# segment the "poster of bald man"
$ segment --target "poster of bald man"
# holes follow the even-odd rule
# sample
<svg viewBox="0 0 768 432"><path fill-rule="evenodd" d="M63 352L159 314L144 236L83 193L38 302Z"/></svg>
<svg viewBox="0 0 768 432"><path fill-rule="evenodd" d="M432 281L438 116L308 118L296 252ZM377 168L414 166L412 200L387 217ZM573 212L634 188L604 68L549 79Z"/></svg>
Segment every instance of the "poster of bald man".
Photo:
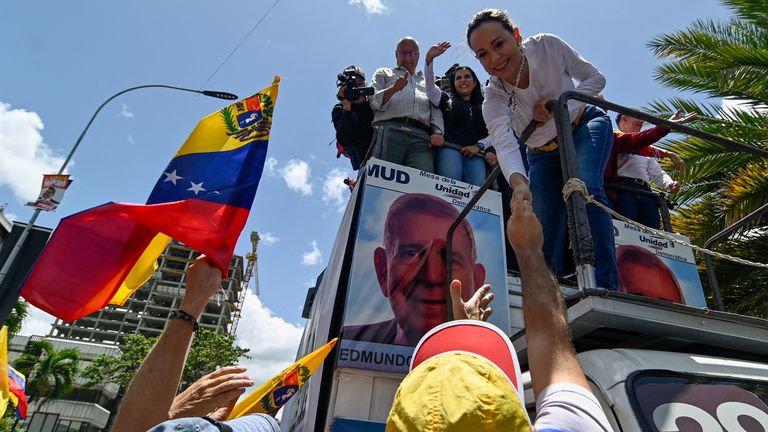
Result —
<svg viewBox="0 0 768 432"><path fill-rule="evenodd" d="M473 195L476 187L465 183L378 160L372 159L365 168L363 195L347 291L338 366L392 372L407 372L413 348L426 332L446 320L446 235L450 226ZM466 301L484 284L491 284L495 298L491 305L493 311L489 321L504 329L509 329L509 312L507 294L501 202L500 193L488 190L454 233L452 275L462 283L462 298Z"/></svg>

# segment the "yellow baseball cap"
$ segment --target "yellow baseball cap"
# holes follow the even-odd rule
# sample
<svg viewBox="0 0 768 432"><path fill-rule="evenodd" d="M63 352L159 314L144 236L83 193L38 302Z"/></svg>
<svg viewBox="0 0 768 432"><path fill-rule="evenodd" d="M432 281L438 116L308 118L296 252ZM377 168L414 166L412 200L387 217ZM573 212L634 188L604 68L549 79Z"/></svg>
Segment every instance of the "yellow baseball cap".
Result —
<svg viewBox="0 0 768 432"><path fill-rule="evenodd" d="M532 427L523 403L523 391L520 370L515 350L508 338L500 329L488 323L471 320L458 320L437 326L424 336L415 349L410 372L399 386L387 421L386 430L414 432L433 431L531 431Z"/></svg>

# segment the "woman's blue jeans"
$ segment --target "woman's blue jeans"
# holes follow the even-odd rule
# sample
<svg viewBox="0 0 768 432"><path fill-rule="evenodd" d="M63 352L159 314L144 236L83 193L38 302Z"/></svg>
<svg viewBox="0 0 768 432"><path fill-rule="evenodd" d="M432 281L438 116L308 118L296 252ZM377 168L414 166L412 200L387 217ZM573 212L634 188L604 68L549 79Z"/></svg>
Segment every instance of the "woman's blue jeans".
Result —
<svg viewBox="0 0 768 432"><path fill-rule="evenodd" d="M530 164L530 187L533 197L533 208L543 227L544 233L543 251L551 270L560 277L565 273L564 262L565 254L568 249L567 216L566 207L562 196L563 181L559 149L541 153L529 148L527 157ZM613 135L610 119L606 113L596 107L587 105L580 120L579 126L573 134L576 153L576 163L580 177L586 183L589 193L602 203L607 204L603 178L606 165L611 150ZM587 205L589 224L594 244L596 280L599 287L613 290L617 290L617 278L613 229L611 215L593 205Z"/></svg>
<svg viewBox="0 0 768 432"><path fill-rule="evenodd" d="M466 157L457 150L445 147L439 147L437 154L437 173L440 175L475 185L480 187L486 178L486 167L485 160L481 157L476 156Z"/></svg>

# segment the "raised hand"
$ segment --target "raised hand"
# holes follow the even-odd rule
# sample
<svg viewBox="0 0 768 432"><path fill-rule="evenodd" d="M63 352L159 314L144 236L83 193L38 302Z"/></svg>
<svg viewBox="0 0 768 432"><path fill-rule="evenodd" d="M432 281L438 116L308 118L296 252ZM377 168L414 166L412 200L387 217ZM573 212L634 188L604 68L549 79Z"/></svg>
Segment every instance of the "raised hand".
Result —
<svg viewBox="0 0 768 432"><path fill-rule="evenodd" d="M451 47L451 43L444 41L430 47L427 53L425 58L426 64L430 64L433 60L435 58L443 54L447 49Z"/></svg>
<svg viewBox="0 0 768 432"><path fill-rule="evenodd" d="M408 84L409 80L409 74L407 71L403 76L398 78L392 86L392 87L395 92L399 92L401 90Z"/></svg>
<svg viewBox="0 0 768 432"><path fill-rule="evenodd" d="M201 255L195 261L187 270L187 284L183 299L179 308L196 317L199 317L209 300L221 287L221 273L205 255Z"/></svg>
<svg viewBox="0 0 768 432"><path fill-rule="evenodd" d="M245 374L246 368L238 366L224 367L204 376L174 398L173 403L169 411L169 418L197 417L208 416L217 420L225 420L237 399L244 393L246 388L253 386L254 382Z"/></svg>
<svg viewBox="0 0 768 432"><path fill-rule="evenodd" d="M480 287L469 300L465 303L462 298L462 286L460 280L455 279L451 282L450 289L454 319L471 319L485 321L492 315L492 309L488 306L494 298L490 285L486 284Z"/></svg>
<svg viewBox="0 0 768 432"><path fill-rule="evenodd" d="M511 212L511 216L507 223L507 236L510 243L516 254L537 253L541 253L543 242L543 233L541 224L533 211L531 201L522 194L518 194L516 189L510 204Z"/></svg>
<svg viewBox="0 0 768 432"><path fill-rule="evenodd" d="M668 120L679 124L683 124L691 121L696 119L697 115L696 113L690 113L686 115L683 115L683 109L678 109Z"/></svg>

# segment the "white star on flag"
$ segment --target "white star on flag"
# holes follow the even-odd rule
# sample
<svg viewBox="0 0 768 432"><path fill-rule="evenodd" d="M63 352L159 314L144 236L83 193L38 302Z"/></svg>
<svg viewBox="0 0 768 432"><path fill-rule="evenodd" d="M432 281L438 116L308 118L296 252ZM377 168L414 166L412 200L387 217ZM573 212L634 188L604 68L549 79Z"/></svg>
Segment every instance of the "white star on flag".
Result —
<svg viewBox="0 0 768 432"><path fill-rule="evenodd" d="M186 190L192 191L197 195L198 193L202 191L206 191L207 190L202 187L203 183L204 182L197 183L191 182L191 186L192 185L189 189Z"/></svg>
<svg viewBox="0 0 768 432"><path fill-rule="evenodd" d="M164 173L166 176L166 180L165 178L164 182L168 182L169 181L176 185L176 181L180 179L183 179L183 177L177 175L177 170L175 170L169 173Z"/></svg>

